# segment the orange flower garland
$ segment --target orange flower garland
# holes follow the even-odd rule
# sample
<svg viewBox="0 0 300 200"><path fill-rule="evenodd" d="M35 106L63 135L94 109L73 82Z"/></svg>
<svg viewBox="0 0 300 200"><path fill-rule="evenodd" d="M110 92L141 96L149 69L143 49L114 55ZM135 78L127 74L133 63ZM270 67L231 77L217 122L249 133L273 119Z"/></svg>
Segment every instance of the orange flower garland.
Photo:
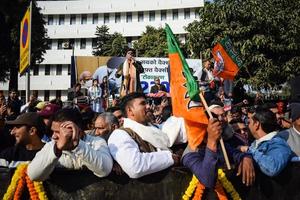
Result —
<svg viewBox="0 0 300 200"><path fill-rule="evenodd" d="M24 177L21 177L18 183L16 190L14 194L14 198L13 198L14 200L17 199L21 199L22 193L24 189L26 182Z"/></svg>
<svg viewBox="0 0 300 200"><path fill-rule="evenodd" d="M226 191L230 195L233 200L239 200L241 199L239 195L230 182L226 177L226 176L222 169L218 169L218 180L216 183L215 187L215 191L217 194L219 200L228 200L228 199L225 192L223 188L224 187ZM204 185L199 182L197 178L193 175L193 177L185 193L182 198L184 200L189 200L193 195L193 200L201 200L205 187Z"/></svg>
<svg viewBox="0 0 300 200"><path fill-rule="evenodd" d="M27 174L26 173L28 164L20 164L17 168L14 174L11 182L3 198L5 200L13 200L11 199L17 200L21 199L22 193L24 189L26 183L29 192L30 198L32 200L48 200L42 182L31 181Z"/></svg>

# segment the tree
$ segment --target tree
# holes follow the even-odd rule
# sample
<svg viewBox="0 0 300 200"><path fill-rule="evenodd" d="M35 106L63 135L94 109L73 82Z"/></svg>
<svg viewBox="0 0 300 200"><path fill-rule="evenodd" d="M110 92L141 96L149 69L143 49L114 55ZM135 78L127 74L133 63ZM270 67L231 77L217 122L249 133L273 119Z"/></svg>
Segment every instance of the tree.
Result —
<svg viewBox="0 0 300 200"><path fill-rule="evenodd" d="M167 45L166 36L165 32L163 28L159 28L157 29L154 27L150 26L146 26L146 31L142 33L141 37L139 38L137 42L134 43L134 47L138 53L139 58L140 57L167 57L168 53L168 49Z"/></svg>
<svg viewBox="0 0 300 200"><path fill-rule="evenodd" d="M200 52L208 54L216 42L227 35L232 40L236 49L240 50L245 65L241 68L237 78L244 83L250 84L256 87L264 87L268 88L280 85L300 73L300 39L299 35L300 29L300 16L295 13L300 13L300 1L270 0L216 0L212 2L205 2L205 6L199 10L200 17L200 21L195 21L187 26L188 36L188 48L193 53L193 57L197 57Z"/></svg>
<svg viewBox="0 0 300 200"><path fill-rule="evenodd" d="M139 57L168 57L168 49L165 30L162 28L157 28L150 26L146 26L146 31L142 33L141 37L133 45L137 52ZM186 45L181 43L179 39L177 37L177 40L184 55L187 56L186 49Z"/></svg>
<svg viewBox="0 0 300 200"><path fill-rule="evenodd" d="M0 12L1 34L0 57L1 61L0 76L0 81L5 81L10 80L9 89L17 88L18 84L19 53L20 49L19 45L20 37L20 23L29 5L29 1L7 0L3 0L0 4ZM44 60L43 55L46 51L47 47L48 39L46 30L44 26L46 22L40 12L41 8L37 7L36 2L32 0L32 25L31 52L31 66L35 66L36 64L40 63Z"/></svg>
<svg viewBox="0 0 300 200"><path fill-rule="evenodd" d="M97 44L96 48L94 48L93 55L96 56L124 56L125 49L127 48L126 40L125 39L122 35L123 34L115 32L111 36L109 33L109 28L105 25L104 25L100 27L97 26L95 35L97 36L96 40Z"/></svg>

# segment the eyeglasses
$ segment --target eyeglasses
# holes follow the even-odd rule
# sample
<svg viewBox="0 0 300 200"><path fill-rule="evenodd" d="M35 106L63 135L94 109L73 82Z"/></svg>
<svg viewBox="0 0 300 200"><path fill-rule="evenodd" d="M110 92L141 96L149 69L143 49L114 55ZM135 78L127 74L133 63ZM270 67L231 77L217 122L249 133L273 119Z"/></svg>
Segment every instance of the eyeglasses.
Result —
<svg viewBox="0 0 300 200"><path fill-rule="evenodd" d="M248 132L248 128L243 128L241 129L237 129L233 131L236 133L241 134L243 132Z"/></svg>

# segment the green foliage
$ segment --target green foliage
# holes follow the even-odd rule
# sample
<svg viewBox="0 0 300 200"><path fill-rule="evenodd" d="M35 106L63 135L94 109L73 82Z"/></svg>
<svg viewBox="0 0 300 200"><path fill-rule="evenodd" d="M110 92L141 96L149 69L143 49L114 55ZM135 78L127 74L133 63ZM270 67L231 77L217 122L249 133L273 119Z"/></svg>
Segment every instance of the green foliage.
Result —
<svg viewBox="0 0 300 200"><path fill-rule="evenodd" d="M93 55L96 56L124 56L124 53L127 47L126 41L122 34L116 32L111 35L109 33L109 28L105 25L104 25L100 27L97 26L95 35L97 36L97 45L95 49L94 47Z"/></svg>
<svg viewBox="0 0 300 200"><path fill-rule="evenodd" d="M151 26L146 26L146 31L142 33L141 37L134 43L134 47L138 53L139 58L140 57L167 57L168 55L168 50L166 38L166 34L163 28L159 28L157 29Z"/></svg>
<svg viewBox="0 0 300 200"><path fill-rule="evenodd" d="M0 39L1 43L0 48L0 81L5 81L10 80L10 88L12 87L17 88L17 74L19 66L19 55L20 27L20 23L29 5L29 1L7 0L2 0L0 3L0 14L1 34ZM31 50L31 67L43 61L43 55L47 48L47 42L48 38L47 35L45 27L44 29L45 22L41 13L40 12L41 9L36 6L36 2L34 0L32 4L33 9L32 14L32 27Z"/></svg>
<svg viewBox="0 0 300 200"><path fill-rule="evenodd" d="M188 47L191 52L193 57L198 57L200 52L205 54L209 54L212 48L217 41L227 36L232 40L236 49L240 50L244 63L239 73L237 78L244 83L250 84L258 88L264 87L269 88L283 83L295 76L300 74L300 39L299 35L300 29L300 0L293 1L279 0L216 0L212 2L205 2L205 6L199 10L200 17L200 21L195 21L187 26L188 36Z"/></svg>

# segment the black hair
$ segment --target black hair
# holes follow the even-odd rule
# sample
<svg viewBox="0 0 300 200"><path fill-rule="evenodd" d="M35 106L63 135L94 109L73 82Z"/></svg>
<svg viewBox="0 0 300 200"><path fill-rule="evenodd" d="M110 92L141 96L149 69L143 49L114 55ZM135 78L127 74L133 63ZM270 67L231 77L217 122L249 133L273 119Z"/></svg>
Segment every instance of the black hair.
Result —
<svg viewBox="0 0 300 200"><path fill-rule="evenodd" d="M112 113L116 111L121 110L119 106L115 106L107 108L108 109L105 111L110 112Z"/></svg>
<svg viewBox="0 0 300 200"><path fill-rule="evenodd" d="M267 133L267 134L273 131L279 130L279 126L277 123L276 115L271 111L267 109L257 109L255 113L253 114L252 119L255 121L261 122L260 123L263 131Z"/></svg>
<svg viewBox="0 0 300 200"><path fill-rule="evenodd" d="M132 48L128 48L127 50L126 48L126 53L130 51L132 51L135 56L136 54L136 50Z"/></svg>
<svg viewBox="0 0 300 200"><path fill-rule="evenodd" d="M260 107L263 109L268 109L277 108L277 107L276 103L272 102L269 102L264 104Z"/></svg>
<svg viewBox="0 0 300 200"><path fill-rule="evenodd" d="M125 116L123 117L127 117L126 107L127 108L130 104L131 106L132 100L139 98L143 98L147 99L146 98L144 93L136 92L132 92L134 93L131 93L123 97L120 102L120 106L122 113Z"/></svg>
<svg viewBox="0 0 300 200"><path fill-rule="evenodd" d="M163 122L167 120L172 114L172 106L170 105L168 106L167 106L162 109L162 117L161 117Z"/></svg>
<svg viewBox="0 0 300 200"><path fill-rule="evenodd" d="M237 119L233 119L228 123L231 124L241 123L245 124L243 120L240 118L235 118Z"/></svg>
<svg viewBox="0 0 300 200"><path fill-rule="evenodd" d="M66 107L56 112L53 117L52 121L59 122L71 121L77 125L77 126L83 130L83 120L81 114L78 109L69 107Z"/></svg>

